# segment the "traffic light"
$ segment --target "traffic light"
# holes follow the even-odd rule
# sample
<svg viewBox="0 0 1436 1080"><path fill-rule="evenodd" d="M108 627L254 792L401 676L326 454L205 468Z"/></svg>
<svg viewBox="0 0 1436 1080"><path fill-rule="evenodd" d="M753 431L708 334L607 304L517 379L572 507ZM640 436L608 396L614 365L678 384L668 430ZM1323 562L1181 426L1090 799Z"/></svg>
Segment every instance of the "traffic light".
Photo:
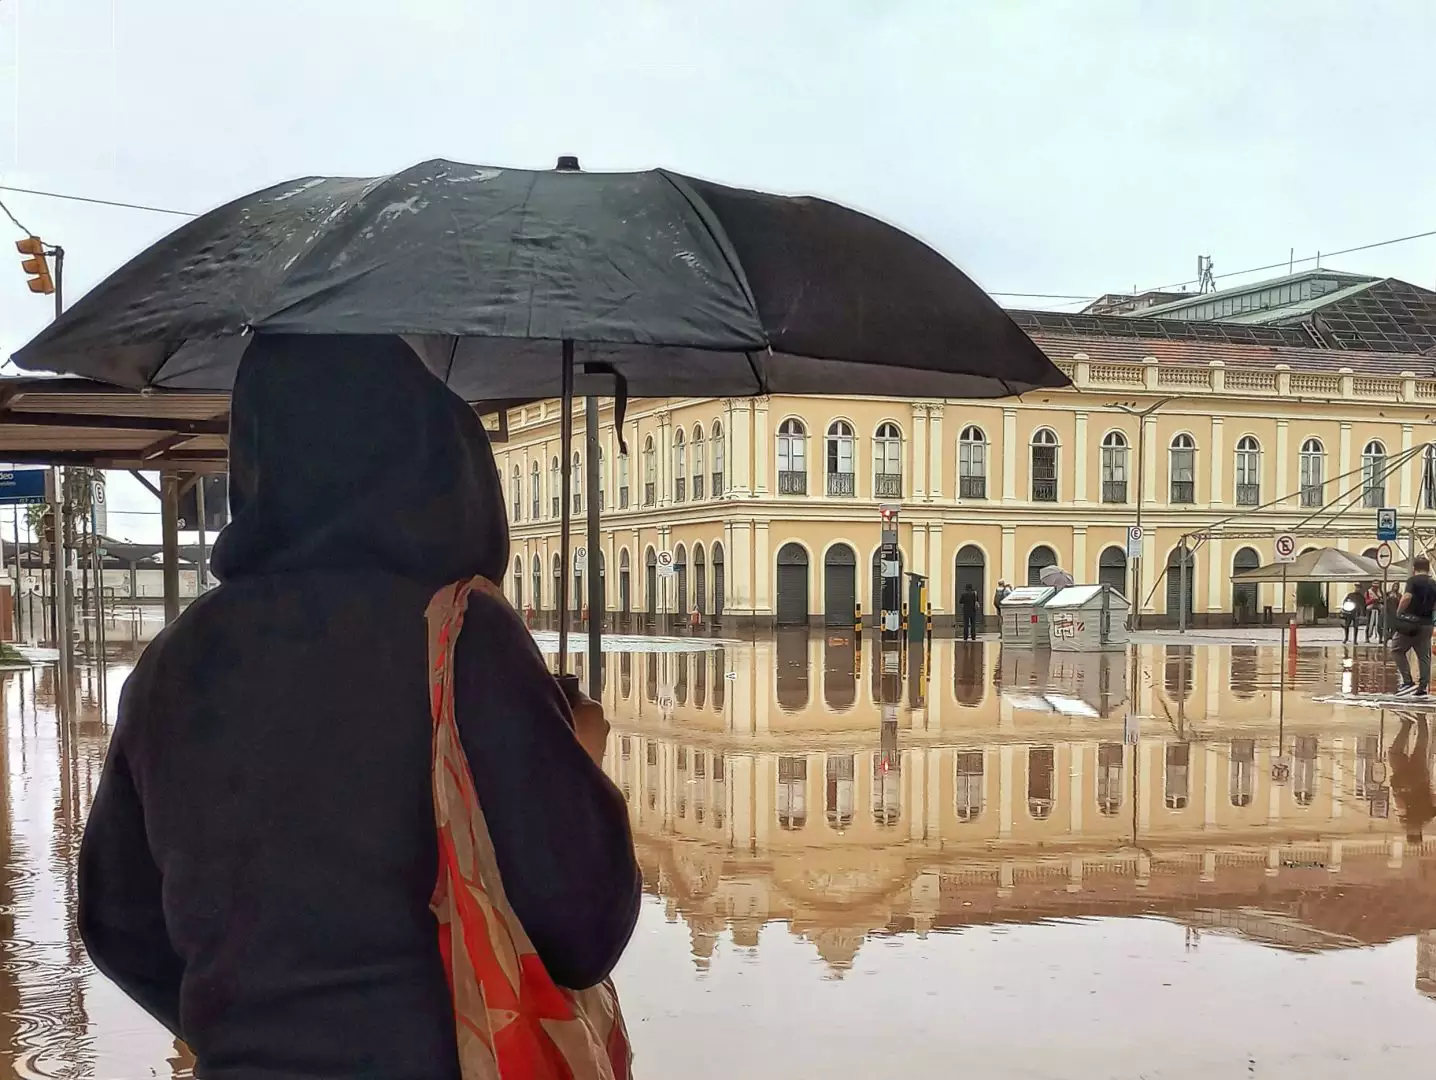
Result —
<svg viewBox="0 0 1436 1080"><path fill-rule="evenodd" d="M45 245L39 237L30 236L15 242L17 251L26 257L21 264L22 270L30 277L26 284L33 293L49 295L55 293L55 287L48 264Z"/></svg>

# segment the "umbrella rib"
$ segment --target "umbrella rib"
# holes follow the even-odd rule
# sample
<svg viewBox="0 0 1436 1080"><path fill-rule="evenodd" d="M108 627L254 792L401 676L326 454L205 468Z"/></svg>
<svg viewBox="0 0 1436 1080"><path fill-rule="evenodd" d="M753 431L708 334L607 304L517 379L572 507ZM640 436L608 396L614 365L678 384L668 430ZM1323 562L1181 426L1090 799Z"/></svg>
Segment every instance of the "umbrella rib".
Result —
<svg viewBox="0 0 1436 1080"><path fill-rule="evenodd" d="M742 291L766 339L769 333L763 322L756 299L725 230L720 234L721 222L711 221L712 211L691 192L678 176L660 168L659 173L684 200L701 223L723 259L725 264ZM764 343L771 347L771 340Z"/></svg>

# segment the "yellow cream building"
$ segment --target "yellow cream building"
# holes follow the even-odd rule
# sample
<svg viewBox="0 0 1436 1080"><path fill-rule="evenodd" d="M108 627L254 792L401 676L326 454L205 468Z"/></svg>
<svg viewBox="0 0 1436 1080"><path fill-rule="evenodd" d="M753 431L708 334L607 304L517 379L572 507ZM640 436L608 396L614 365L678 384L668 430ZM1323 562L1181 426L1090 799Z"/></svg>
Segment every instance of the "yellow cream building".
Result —
<svg viewBox="0 0 1436 1080"><path fill-rule="evenodd" d="M601 412L602 563L608 611L708 622L718 612L728 624L851 623L855 602L870 616L882 504L898 504L903 568L924 576L939 626L952 617L960 588L974 583L988 612L998 579L1022 585L1053 561L1082 581L1108 581L1130 595L1135 579L1126 555L1128 526L1136 525L1141 484L1141 610L1156 622L1176 620L1182 577L1174 571L1183 537L1192 534L1188 608L1198 626L1259 618L1264 607L1292 610L1295 589L1232 586L1233 571L1272 561L1275 535L1294 530L1304 547L1328 544L1363 553L1376 548L1376 508L1397 507L1403 529L1436 520L1423 499L1424 446L1431 438L1436 386L1430 357L1415 354L1089 333L1028 329L1072 380L1071 388L996 401L821 397L630 401L625 429L629 455L621 456L609 402ZM508 442L496 447L511 505L513 556L508 590L519 606L542 612L555 608L561 470L557 405L546 401L510 413ZM583 545L582 415L572 457L575 544ZM678 569L671 578L656 570L666 550Z"/></svg>

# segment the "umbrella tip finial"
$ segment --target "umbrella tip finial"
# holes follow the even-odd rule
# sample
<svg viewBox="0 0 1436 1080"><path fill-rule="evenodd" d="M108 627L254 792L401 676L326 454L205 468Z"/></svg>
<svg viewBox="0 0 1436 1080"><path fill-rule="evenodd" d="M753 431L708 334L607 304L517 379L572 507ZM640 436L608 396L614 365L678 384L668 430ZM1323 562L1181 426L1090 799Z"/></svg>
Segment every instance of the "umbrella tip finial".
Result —
<svg viewBox="0 0 1436 1080"><path fill-rule="evenodd" d="M580 171L580 165L577 156L573 155L562 155L557 160L555 171Z"/></svg>

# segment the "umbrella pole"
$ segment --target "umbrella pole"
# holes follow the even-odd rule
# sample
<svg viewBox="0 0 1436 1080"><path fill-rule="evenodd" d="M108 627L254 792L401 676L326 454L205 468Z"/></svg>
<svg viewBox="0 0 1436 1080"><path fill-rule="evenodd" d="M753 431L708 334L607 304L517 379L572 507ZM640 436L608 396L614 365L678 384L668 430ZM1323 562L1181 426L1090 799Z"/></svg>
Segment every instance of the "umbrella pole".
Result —
<svg viewBox="0 0 1436 1080"><path fill-rule="evenodd" d="M601 700L602 688L602 636L604 621L606 583L601 551L600 513L602 509L599 498L601 465L600 460L599 406L597 397L588 396L585 401L586 450L585 455L587 500L586 506L587 534L586 574L588 615L588 695L596 701Z"/></svg>
<svg viewBox="0 0 1436 1080"><path fill-rule="evenodd" d="M572 429L573 423L572 412L574 377L573 367L574 347L572 339L564 339L562 343L561 404L561 453L560 457L561 491L559 552L560 550L560 577L558 595L558 618L559 632L557 670L558 674L566 674L569 670L567 652L569 624L570 549L569 532L571 523Z"/></svg>

